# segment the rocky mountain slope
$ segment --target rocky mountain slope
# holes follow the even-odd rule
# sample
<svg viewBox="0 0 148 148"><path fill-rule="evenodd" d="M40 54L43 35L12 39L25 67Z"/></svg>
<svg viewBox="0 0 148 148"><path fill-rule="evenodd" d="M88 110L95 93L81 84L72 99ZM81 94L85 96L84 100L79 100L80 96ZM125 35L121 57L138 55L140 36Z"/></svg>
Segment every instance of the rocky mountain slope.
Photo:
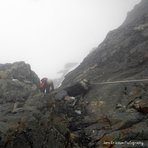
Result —
<svg viewBox="0 0 148 148"><path fill-rule="evenodd" d="M129 13L124 23L118 28L108 33L106 39L99 45L97 49L91 52L84 60L79 67L67 75L63 83L63 88L75 82L85 78L89 80L91 84L91 89L88 93L83 100L85 103L89 103L86 106L87 114L92 121L95 120L95 124L84 128L85 134L89 135L96 142L95 147L110 147L114 145L116 147L122 147L122 145L114 144L110 142L138 141L143 141L144 144L148 146L147 139L148 133L147 129L148 123L147 114L142 113L139 109L135 108L135 104L141 104L142 108L148 108L148 81L138 82L109 84L99 85L100 82L132 80L148 79L148 8L148 0L143 0L139 5L135 6L134 10ZM132 147L132 145L125 144L125 147ZM140 147L140 145L136 145L134 146ZM104 144L106 140L108 143Z"/></svg>
<svg viewBox="0 0 148 148"><path fill-rule="evenodd" d="M17 62L12 64L1 64L0 67L0 148L57 148L64 147L66 139L65 136L68 131L66 122L60 122L60 115L54 115L55 113L53 112L54 104L48 95L41 93L39 89L39 84L40 80L36 74L32 71L30 65L23 62Z"/></svg>
<svg viewBox="0 0 148 148"><path fill-rule="evenodd" d="M148 81L134 82L103 84L99 82L106 82L132 80L148 79L148 0L142 0L142 2L135 7L134 10L129 13L124 23L118 28L108 33L106 38L98 47L98 48L91 52L78 67L67 75L61 87L50 94L44 94L39 91L39 78L31 69L29 65L23 62L18 62L11 64L1 64L0 67L0 148L82 148L125 148L138 147L147 148L148 144ZM86 79L90 81L90 89L85 96L66 96L64 91L66 87L72 86L83 79ZM71 87L71 91L79 91L76 87Z"/></svg>

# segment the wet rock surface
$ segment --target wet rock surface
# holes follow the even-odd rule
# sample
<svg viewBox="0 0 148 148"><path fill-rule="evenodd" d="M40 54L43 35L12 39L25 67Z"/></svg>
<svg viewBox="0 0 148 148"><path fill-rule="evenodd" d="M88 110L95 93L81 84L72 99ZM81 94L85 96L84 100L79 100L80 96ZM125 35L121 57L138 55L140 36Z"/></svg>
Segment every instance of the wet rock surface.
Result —
<svg viewBox="0 0 148 148"><path fill-rule="evenodd" d="M54 104L47 95L40 92L39 89L39 79L35 73L31 70L30 65L23 62L18 62L11 64L4 64L0 66L1 77L0 80L0 148L49 148L47 147L55 148L64 147L65 136L68 131L66 122L58 115L53 112Z"/></svg>
<svg viewBox="0 0 148 148"><path fill-rule="evenodd" d="M120 83L108 84L100 84L100 82L109 82L129 80L133 80L148 79L148 47L147 49L148 41L147 34L148 12L147 8L148 4L148 1L144 0L138 5L129 13L124 23L117 29L109 32L105 40L94 50L86 57L79 67L74 70L67 75L62 85L63 88L68 86L70 83L72 84L83 79L88 79L91 84L91 88L83 100L86 102L85 109L87 113L82 119L81 124L86 120L86 116L90 118L94 122L86 127L84 125L82 129L90 140L87 144L89 148L90 147L148 147L147 136L147 131L142 129L147 129L148 124L147 120L148 114L147 106L148 100L148 81ZM139 141L143 144L138 143L133 146L132 144ZM126 143L129 141L133 141L133 143Z"/></svg>
<svg viewBox="0 0 148 148"><path fill-rule="evenodd" d="M86 57L79 67L74 70L67 75L61 87L57 89L50 94L44 94L40 92L38 88L39 84L39 78L31 69L29 65L23 62L18 62L11 64L0 64L0 148L83 148L124 148L139 147L146 148L148 144L148 81L119 83L109 84L99 84L102 82L148 79L148 40L147 36L148 10L148 0L143 0L140 4L136 6L134 10L128 14L126 21L117 29L109 33L104 41L93 51ZM73 86L84 79L89 80L90 84L90 89L83 95ZM74 93L68 94L67 90ZM73 96L70 94L79 94Z"/></svg>

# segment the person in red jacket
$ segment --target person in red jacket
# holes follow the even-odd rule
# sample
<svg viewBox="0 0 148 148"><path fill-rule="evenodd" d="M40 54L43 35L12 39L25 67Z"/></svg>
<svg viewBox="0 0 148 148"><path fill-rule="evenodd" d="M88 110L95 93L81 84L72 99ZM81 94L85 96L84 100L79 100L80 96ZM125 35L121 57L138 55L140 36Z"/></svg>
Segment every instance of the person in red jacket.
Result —
<svg viewBox="0 0 148 148"><path fill-rule="evenodd" d="M41 92L45 93L49 93L54 90L54 86L53 81L47 78L42 78L40 82L40 88Z"/></svg>

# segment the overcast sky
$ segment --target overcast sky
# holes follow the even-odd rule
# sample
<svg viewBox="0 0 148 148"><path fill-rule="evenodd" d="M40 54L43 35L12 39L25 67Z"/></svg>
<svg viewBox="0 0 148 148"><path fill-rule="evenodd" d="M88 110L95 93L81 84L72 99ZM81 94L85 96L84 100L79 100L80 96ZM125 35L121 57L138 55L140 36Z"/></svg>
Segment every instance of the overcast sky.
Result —
<svg viewBox="0 0 148 148"><path fill-rule="evenodd" d="M18 61L24 61L30 64L33 70L37 73L40 78L45 76L48 77L53 78L57 76L57 72L63 69L64 65L69 62L81 62L93 47L97 47L101 41L102 42L109 30L112 30L118 27L125 19L127 12L131 10L136 3L140 2L140 0L0 0L0 63L6 63Z"/></svg>

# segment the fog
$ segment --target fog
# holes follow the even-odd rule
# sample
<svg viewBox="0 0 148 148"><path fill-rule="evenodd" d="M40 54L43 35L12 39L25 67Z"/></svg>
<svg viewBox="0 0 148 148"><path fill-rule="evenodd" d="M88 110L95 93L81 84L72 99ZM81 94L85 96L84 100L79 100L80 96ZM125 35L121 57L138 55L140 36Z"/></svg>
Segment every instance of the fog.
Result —
<svg viewBox="0 0 148 148"><path fill-rule="evenodd" d="M11 63L17 61L24 61L30 64L32 69L37 73L39 77L45 77L53 78L58 77L57 72L63 69L65 64L71 62L76 62L80 63L94 47L98 47L99 43L103 41L106 35L109 31L114 29L118 27L124 21L128 11L129 11L141 0L1 0L0 3L0 63Z"/></svg>

